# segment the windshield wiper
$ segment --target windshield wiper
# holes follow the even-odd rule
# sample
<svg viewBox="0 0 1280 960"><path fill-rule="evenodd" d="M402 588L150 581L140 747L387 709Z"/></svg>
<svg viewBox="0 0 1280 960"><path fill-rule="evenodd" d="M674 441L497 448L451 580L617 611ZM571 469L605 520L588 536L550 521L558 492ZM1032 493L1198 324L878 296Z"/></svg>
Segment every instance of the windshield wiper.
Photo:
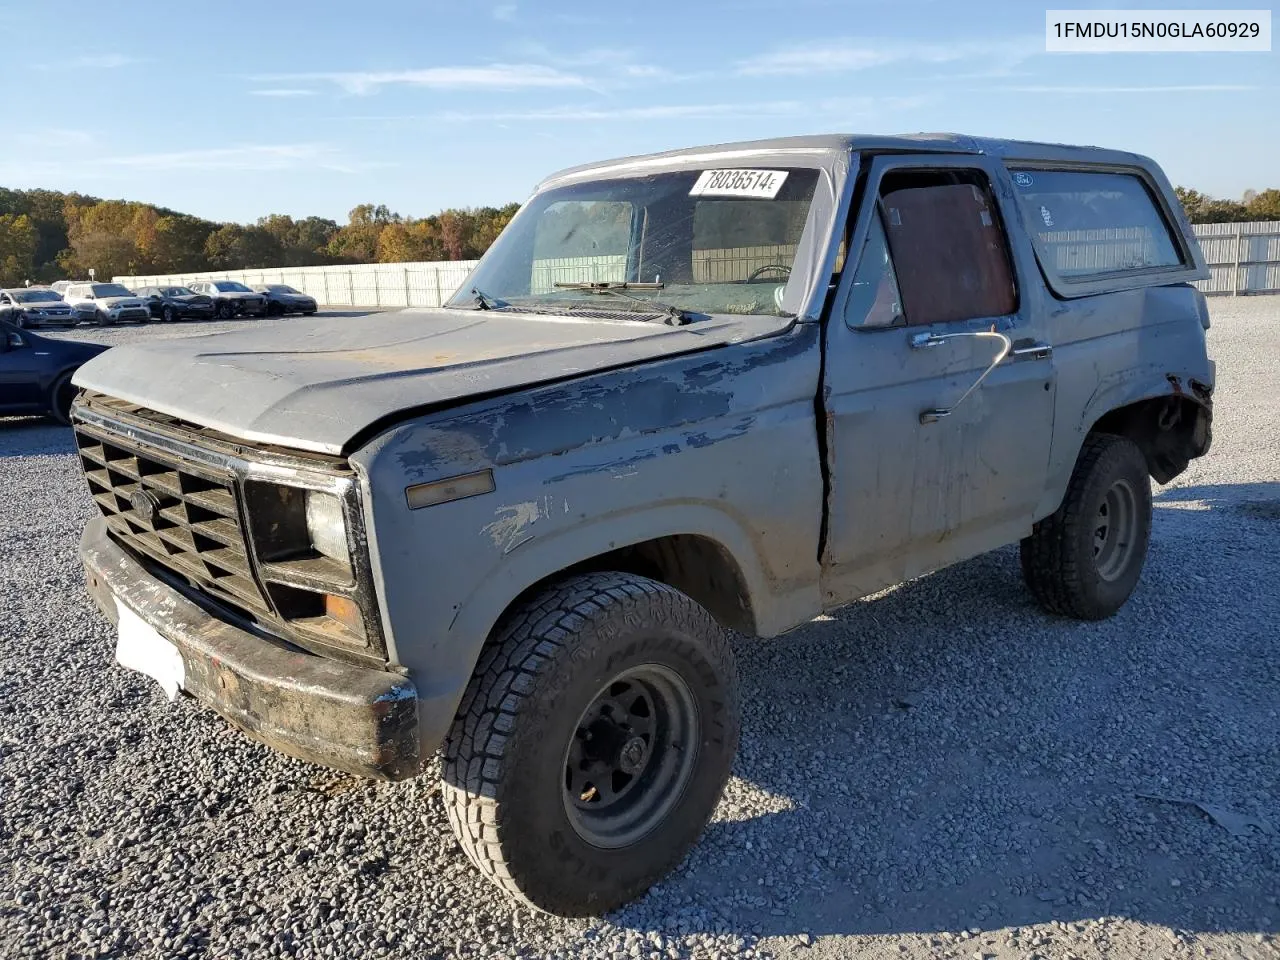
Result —
<svg viewBox="0 0 1280 960"><path fill-rule="evenodd" d="M674 305L650 298L635 296L622 292L629 289L646 290L657 290L665 288L665 284L660 282L625 282L601 281L603 282L553 282L555 288L578 290L595 294L616 296L654 308L655 312L666 317L666 322L673 325L682 325L692 320L692 314Z"/></svg>
<svg viewBox="0 0 1280 960"><path fill-rule="evenodd" d="M553 286L557 288L586 290L588 291L606 293L617 290L631 289L654 290L664 289L665 284L661 282L594 281L592 282L554 282Z"/></svg>
<svg viewBox="0 0 1280 960"><path fill-rule="evenodd" d="M472 288L471 293L473 297L473 303L476 309L485 310L509 307L510 304L500 299L484 293L477 288Z"/></svg>

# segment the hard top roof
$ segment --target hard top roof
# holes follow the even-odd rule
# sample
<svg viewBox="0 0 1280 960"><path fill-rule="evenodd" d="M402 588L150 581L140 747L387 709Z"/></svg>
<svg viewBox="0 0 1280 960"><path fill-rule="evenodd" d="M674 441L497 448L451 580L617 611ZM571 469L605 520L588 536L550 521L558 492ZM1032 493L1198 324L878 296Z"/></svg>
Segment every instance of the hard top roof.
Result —
<svg viewBox="0 0 1280 960"><path fill-rule="evenodd" d="M631 166L659 165L663 162L725 154L825 155L829 157L849 152L888 153L907 153L986 154L1009 160L1036 162L1087 162L1151 168L1152 160L1138 154L1096 147L977 137L951 133L914 133L897 135L827 134L776 138L691 147L657 153L619 158L566 168L546 178L539 186L544 187L563 179L575 179L587 172L621 172Z"/></svg>

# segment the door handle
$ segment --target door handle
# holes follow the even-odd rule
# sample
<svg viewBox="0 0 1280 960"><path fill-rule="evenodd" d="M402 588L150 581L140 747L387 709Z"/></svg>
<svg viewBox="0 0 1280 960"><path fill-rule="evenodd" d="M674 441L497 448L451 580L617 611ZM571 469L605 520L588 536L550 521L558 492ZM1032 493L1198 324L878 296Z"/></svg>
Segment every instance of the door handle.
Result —
<svg viewBox="0 0 1280 960"><path fill-rule="evenodd" d="M1052 356L1053 348L1051 344L1035 342L1024 342L1012 347L1008 353L1008 359L1012 361L1027 359L1044 359Z"/></svg>
<svg viewBox="0 0 1280 960"><path fill-rule="evenodd" d="M917 333L908 338L911 349L922 349L933 348L947 341L964 338L986 338L998 340L1001 346L991 363L960 397L950 407L929 409L921 412L918 419L921 424L933 423L950 415L977 389L994 369L1006 359L1012 348L1012 341L1007 335L994 330L968 331L946 334Z"/></svg>

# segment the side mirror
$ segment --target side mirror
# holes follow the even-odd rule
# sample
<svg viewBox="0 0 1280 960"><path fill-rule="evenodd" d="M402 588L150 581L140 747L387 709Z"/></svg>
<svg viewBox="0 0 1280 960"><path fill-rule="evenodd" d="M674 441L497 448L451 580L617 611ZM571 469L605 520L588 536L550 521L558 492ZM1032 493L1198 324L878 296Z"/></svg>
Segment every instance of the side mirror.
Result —
<svg viewBox="0 0 1280 960"><path fill-rule="evenodd" d="M20 335L15 333L8 333L5 338L4 343L4 349L7 351L13 349L18 349L23 347L27 344Z"/></svg>

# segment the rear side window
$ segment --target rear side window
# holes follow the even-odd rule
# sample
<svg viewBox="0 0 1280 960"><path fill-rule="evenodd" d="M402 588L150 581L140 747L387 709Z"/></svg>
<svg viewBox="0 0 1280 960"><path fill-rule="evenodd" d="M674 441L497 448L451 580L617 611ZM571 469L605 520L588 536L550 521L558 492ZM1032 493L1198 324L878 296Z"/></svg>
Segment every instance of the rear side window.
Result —
<svg viewBox="0 0 1280 960"><path fill-rule="evenodd" d="M1022 170L1010 172L1043 268L1065 280L1080 279L1183 266L1185 261L1166 219L1142 179L1136 175L1107 172Z"/></svg>

